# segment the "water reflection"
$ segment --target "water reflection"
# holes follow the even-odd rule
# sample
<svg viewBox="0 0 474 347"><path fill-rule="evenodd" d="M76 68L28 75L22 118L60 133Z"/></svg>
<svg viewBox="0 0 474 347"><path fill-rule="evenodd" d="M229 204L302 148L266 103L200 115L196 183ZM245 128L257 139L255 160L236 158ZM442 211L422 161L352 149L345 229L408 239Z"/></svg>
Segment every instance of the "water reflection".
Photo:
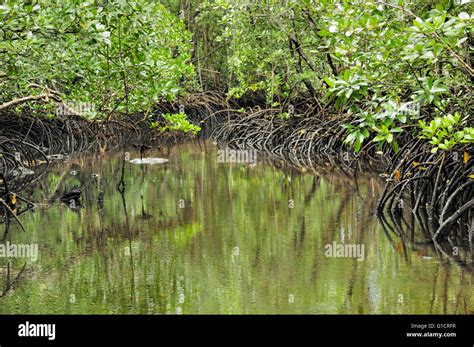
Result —
<svg viewBox="0 0 474 347"><path fill-rule="evenodd" d="M0 313L341 313L473 313L472 269L449 260L442 260L415 221L403 220L395 228L392 220L381 224L373 213L383 185L377 176L363 175L355 182L344 175L326 168L309 173L277 168L270 163L260 162L256 165L219 163L215 146L203 141L148 152L149 157L166 157L170 161L157 165L124 165L122 194L116 187L121 182L123 153L81 156L49 168L48 173L24 194L28 200L39 203L36 210L21 216L26 233L13 225L7 239L13 243L39 243L39 259L34 262L19 258L0 258L0 286L10 288L0 300ZM363 245L364 257L325 256L325 246L335 244ZM75 186L82 186L81 207L73 209L58 200L62 193ZM141 158L139 152L132 152L131 159ZM21 271L12 287L9 283Z"/></svg>

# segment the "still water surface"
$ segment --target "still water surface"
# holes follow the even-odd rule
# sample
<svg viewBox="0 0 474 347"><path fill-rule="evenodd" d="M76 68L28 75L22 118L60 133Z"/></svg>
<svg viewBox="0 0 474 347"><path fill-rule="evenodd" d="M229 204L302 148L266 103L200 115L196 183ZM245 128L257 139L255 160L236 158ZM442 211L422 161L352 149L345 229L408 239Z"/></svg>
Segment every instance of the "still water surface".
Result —
<svg viewBox="0 0 474 347"><path fill-rule="evenodd" d="M236 163L218 163L215 145L206 142L185 144L149 152L147 156L169 158L168 162L155 165L134 165L128 162L125 168L126 190L122 196L116 188L121 172L122 153L84 155L52 166L28 196L39 205L34 211L20 216L27 233L14 226L6 239L11 243L38 243L38 260L0 258L0 295L6 285L6 263L10 262L10 279L26 264L25 269L14 284L0 299L0 313L184 313L441 313L472 314L474 301L473 273L450 262L438 260L435 253L415 231L412 240L403 242L395 235L385 233L373 212L384 183L376 174L359 177L357 183L338 172L327 168L308 173L278 168L271 162L259 161L256 166ZM83 184L82 208L72 209L58 200L58 193ZM359 245L356 257L328 257L327 247L341 244ZM131 159L139 158L139 154L131 151ZM99 189L103 191L103 200L99 198Z"/></svg>

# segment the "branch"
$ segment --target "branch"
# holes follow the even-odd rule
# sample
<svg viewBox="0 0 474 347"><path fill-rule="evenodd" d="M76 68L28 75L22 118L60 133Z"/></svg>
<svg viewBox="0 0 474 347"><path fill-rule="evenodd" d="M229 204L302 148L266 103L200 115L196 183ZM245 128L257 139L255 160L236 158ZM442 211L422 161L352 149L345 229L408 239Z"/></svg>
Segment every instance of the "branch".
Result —
<svg viewBox="0 0 474 347"><path fill-rule="evenodd" d="M442 44L459 63L463 66L466 71L470 76L470 77L474 77L474 69L458 55L448 43L447 44L435 30L431 35ZM378 0L377 2L383 5L397 9L403 12L409 16L416 18L419 18L411 11L403 7L394 4L388 3L384 1ZM426 36L429 34L422 33Z"/></svg>
<svg viewBox="0 0 474 347"><path fill-rule="evenodd" d="M0 105L0 111L13 106L30 101L43 99L46 101L51 95L47 93L45 93L35 96L28 96L20 98L15 99L7 102Z"/></svg>
<svg viewBox="0 0 474 347"><path fill-rule="evenodd" d="M28 87L42 89L42 93L38 95L33 95L15 99L7 102L0 105L0 111L1 111L10 107L30 101L38 100L42 100L48 102L50 98L57 102L64 111L68 114L80 117L82 118L83 114L65 104L61 99L58 91L51 89L47 87L32 83L28 85Z"/></svg>
<svg viewBox="0 0 474 347"><path fill-rule="evenodd" d="M303 13L306 14L309 26L318 37L320 40L321 38L321 37L317 29L316 23L315 23L313 19L307 10L304 10ZM332 71L334 76L338 76L338 72L333 62L329 49L327 49L326 56L327 61Z"/></svg>

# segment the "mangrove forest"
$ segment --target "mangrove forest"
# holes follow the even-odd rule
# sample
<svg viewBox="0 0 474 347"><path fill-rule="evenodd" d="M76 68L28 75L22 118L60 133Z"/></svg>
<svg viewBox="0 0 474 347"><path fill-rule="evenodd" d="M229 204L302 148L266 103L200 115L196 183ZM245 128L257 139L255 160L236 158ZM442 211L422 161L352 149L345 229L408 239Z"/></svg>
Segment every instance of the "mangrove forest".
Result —
<svg viewBox="0 0 474 347"><path fill-rule="evenodd" d="M468 0L1 0L0 6L0 238L0 314L105 314L110 315L157 314L414 314L473 315L474 309L474 5ZM35 333L24 325L19 331Z"/></svg>

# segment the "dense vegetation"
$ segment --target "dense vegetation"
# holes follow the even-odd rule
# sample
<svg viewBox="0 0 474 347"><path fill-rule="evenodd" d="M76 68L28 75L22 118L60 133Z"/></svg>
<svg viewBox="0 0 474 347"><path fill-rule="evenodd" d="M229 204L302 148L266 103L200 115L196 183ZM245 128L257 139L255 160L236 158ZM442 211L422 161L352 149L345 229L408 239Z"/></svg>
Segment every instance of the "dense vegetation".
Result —
<svg viewBox="0 0 474 347"><path fill-rule="evenodd" d="M2 22L0 27L1 101L5 102L17 98L50 94L65 102L68 111L77 111L87 117L102 117L114 112L145 112L155 103L164 99L172 99L182 87L184 80L191 78L193 70L190 60L190 35L182 22L178 20L161 4L151 1L6 1L0 7ZM33 107L42 108L51 116L55 114L56 105L42 103ZM73 105L87 105L78 111ZM49 101L44 96L41 101Z"/></svg>
<svg viewBox="0 0 474 347"><path fill-rule="evenodd" d="M409 131L430 141L434 150L449 150L457 145L474 142L474 130L472 126L473 36L473 11L469 1L440 0L436 1L342 1L330 0L312 1L170 0L159 3L141 0L125 1L78 1L6 1L0 7L1 22L0 27L0 110L16 106L17 112L34 111L53 117L58 114L56 101L69 113L91 118L105 118L114 113L149 112L155 104L189 93L211 90L223 91L230 98L254 98L262 96L264 106L285 108L298 98L304 97L320 106L320 112L345 114L346 141L358 151L367 140L392 144L396 152L398 133ZM281 118L289 118L292 112L280 112Z"/></svg>
<svg viewBox="0 0 474 347"><path fill-rule="evenodd" d="M245 292L266 308L312 310L310 300L335 303L333 307L317 307L317 312L423 312L430 287L430 312L468 313L473 294L463 295L472 273L474 218L474 67L473 6L469 0L8 0L0 2L0 225L12 240L46 240L40 268L48 273L16 293L11 289L21 275L36 276L18 261L14 278L8 262L3 294L8 313L19 309L39 313L57 306L61 312L88 312L93 305L96 312L200 312L200 299L208 296L216 312L251 312L243 302ZM371 245L372 262L357 273L357 260L335 266L317 251L338 238ZM268 170L270 165L222 164L218 148L269 156L278 170ZM217 147L200 142L190 145L197 151L166 146L185 137L208 137ZM442 259L450 259L460 265L456 286L448 291L453 275ZM408 283L409 305L392 305ZM432 247L440 268L428 265L424 251ZM109 155L67 156L91 150L110 151ZM290 286L281 293L273 292L268 280ZM235 261L233 252L242 245L242 254L256 256ZM238 283L223 295L219 281ZM340 289L329 299L324 281ZM375 226L382 226L388 242L379 241ZM42 232L17 233L10 227L15 221L22 230L37 230ZM75 307L67 296L72 291L82 298ZM286 305L288 293L298 296L298 305ZM410 266L390 261L397 252ZM124 247L131 251L130 263L121 255ZM426 270L435 284L428 288L425 274ZM43 204L38 214L24 214ZM365 299L352 302L358 291ZM436 291L443 291L443 300L438 302ZM169 161L166 167L149 164ZM190 282L180 284L183 273ZM310 287L308 300L300 300ZM448 299L452 292L459 300ZM394 276L402 280L392 285Z"/></svg>
<svg viewBox="0 0 474 347"><path fill-rule="evenodd" d="M417 127L437 148L448 149L460 142L473 142L474 128L467 127L468 117L472 112L472 83L474 76L472 65L473 44L472 29L472 8L467 4L456 4L452 1L328 1L245 2L239 1L221 1L203 4L196 20L202 32L210 32L217 47L203 45L203 52L217 50L223 58L215 59L207 69L218 71L223 85L230 85L229 95L241 96L247 93L261 91L265 93L267 104L274 106L289 102L299 95L306 94L331 112L336 109L353 114L346 141L359 150L363 141L372 136L372 140L397 144L394 135L409 127ZM420 109L426 111L430 125L418 124Z"/></svg>

